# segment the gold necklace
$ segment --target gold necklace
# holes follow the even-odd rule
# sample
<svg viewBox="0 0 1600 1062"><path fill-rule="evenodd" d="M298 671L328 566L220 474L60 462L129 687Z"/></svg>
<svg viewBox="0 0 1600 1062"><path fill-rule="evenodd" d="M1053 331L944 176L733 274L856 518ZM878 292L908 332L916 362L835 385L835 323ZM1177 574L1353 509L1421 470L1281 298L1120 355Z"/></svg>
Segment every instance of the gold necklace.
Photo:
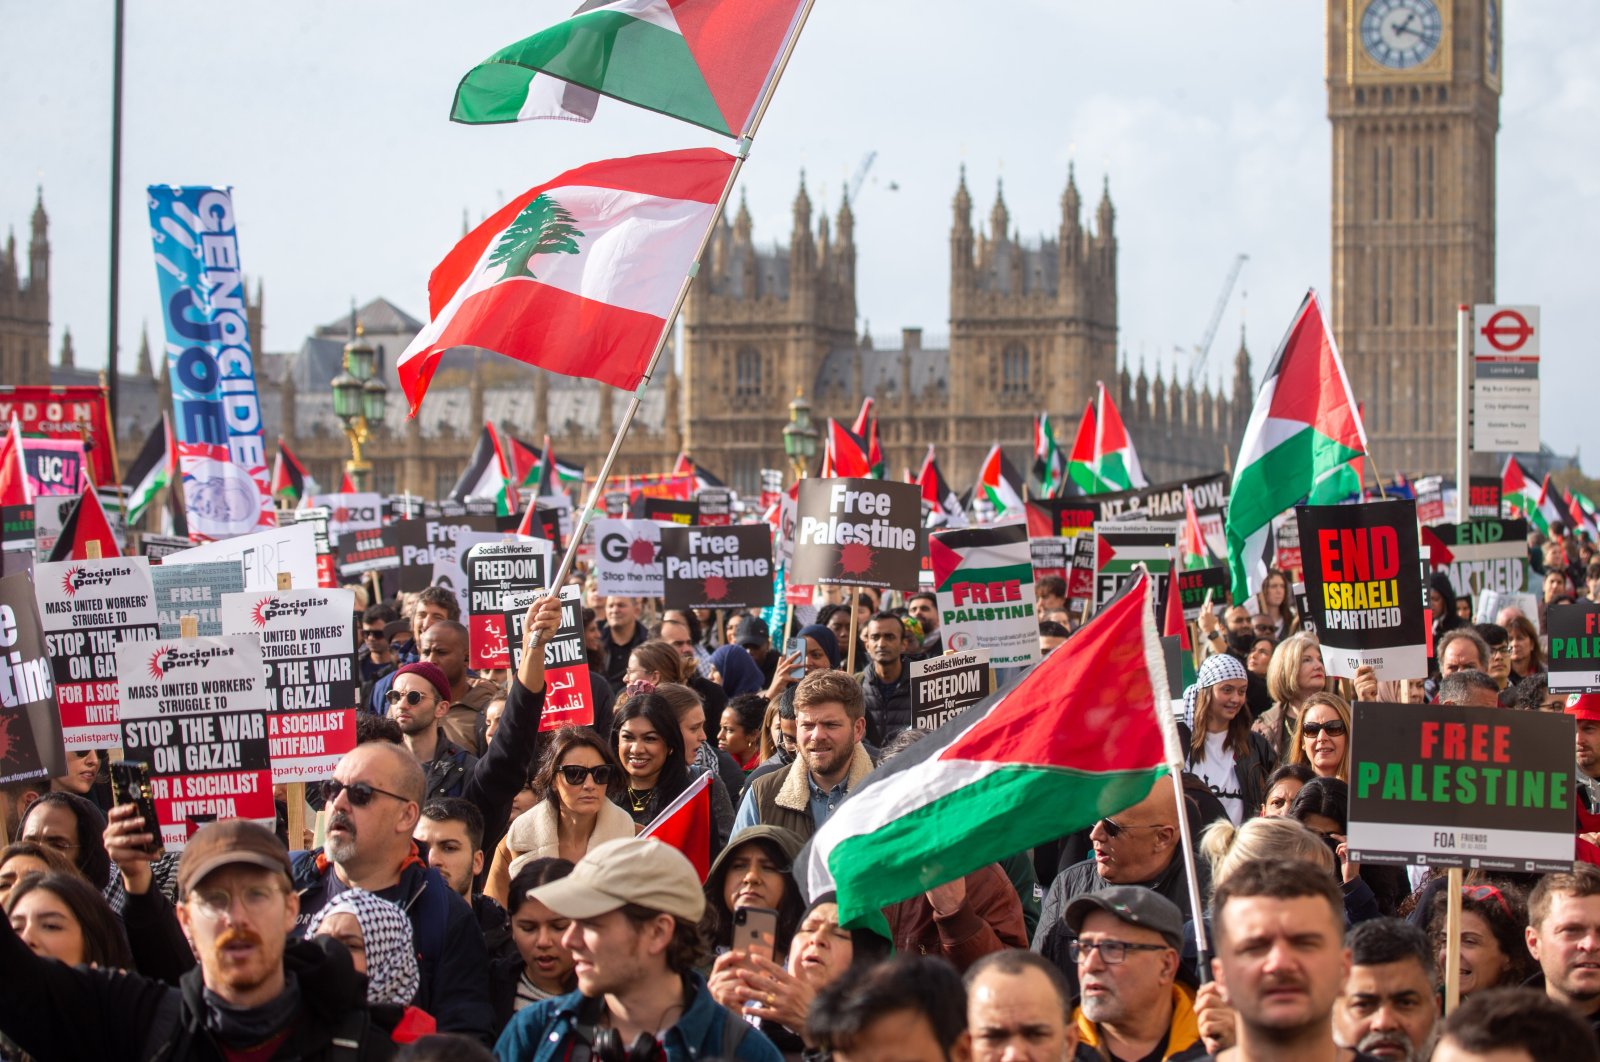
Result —
<svg viewBox="0 0 1600 1062"><path fill-rule="evenodd" d="M632 811L636 813L643 813L652 790L648 789L638 793L629 785L627 792Z"/></svg>

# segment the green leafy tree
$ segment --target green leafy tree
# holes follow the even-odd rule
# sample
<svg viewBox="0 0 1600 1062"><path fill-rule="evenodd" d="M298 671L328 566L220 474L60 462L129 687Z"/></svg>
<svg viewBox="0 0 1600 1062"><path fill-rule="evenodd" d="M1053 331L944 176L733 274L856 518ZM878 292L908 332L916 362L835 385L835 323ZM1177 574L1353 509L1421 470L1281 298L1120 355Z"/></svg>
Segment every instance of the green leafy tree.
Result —
<svg viewBox="0 0 1600 1062"><path fill-rule="evenodd" d="M542 193L528 204L501 236L489 260L489 264L506 266L502 279L524 275L535 278L531 265L534 255L555 253L578 254L580 250L577 239L585 235L576 226L576 218L555 200Z"/></svg>

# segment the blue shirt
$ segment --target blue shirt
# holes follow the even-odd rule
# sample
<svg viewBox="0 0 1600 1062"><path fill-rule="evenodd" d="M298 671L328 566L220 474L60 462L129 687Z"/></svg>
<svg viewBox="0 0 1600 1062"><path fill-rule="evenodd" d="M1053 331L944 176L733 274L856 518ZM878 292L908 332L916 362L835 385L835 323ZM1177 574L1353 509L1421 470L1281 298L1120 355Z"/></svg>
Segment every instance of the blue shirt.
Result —
<svg viewBox="0 0 1600 1062"><path fill-rule="evenodd" d="M793 766L806 770L806 781L809 795L808 806L814 824L819 830L848 794L848 776L830 789L825 791L817 784L801 762L797 761ZM754 796L753 788L747 786L734 820L731 837L746 828L760 824Z"/></svg>

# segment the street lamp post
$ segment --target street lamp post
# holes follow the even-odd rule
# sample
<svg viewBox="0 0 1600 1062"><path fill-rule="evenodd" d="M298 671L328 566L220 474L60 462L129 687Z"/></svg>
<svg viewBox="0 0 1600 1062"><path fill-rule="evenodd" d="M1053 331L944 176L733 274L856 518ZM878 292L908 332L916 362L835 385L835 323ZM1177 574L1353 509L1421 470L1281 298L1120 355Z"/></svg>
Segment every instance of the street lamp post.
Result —
<svg viewBox="0 0 1600 1062"><path fill-rule="evenodd" d="M382 423L386 411L387 388L384 382L376 376L376 352L364 338L362 328L358 323L351 341L345 346L343 354L343 371L332 380L333 411L343 424L351 449L351 458L346 462L350 480L359 492L370 489L372 463L363 458L362 447L368 440L372 431Z"/></svg>
<svg viewBox="0 0 1600 1062"><path fill-rule="evenodd" d="M809 466L817 451L818 434L813 424L811 406L799 392L789 405L789 422L782 431L784 449L794 471L796 479L806 478Z"/></svg>

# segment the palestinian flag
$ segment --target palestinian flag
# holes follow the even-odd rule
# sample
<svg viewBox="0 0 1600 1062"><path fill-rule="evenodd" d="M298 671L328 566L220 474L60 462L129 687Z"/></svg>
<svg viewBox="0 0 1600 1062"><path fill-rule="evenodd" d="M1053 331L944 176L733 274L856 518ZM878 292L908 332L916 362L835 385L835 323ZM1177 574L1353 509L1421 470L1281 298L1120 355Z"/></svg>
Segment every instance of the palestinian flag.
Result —
<svg viewBox="0 0 1600 1062"><path fill-rule="evenodd" d="M1176 574L1169 580L1163 612L1162 637L1178 637L1179 656L1182 679L1181 686L1185 689L1196 681L1197 675L1194 659L1193 645L1188 624L1185 618L1181 592Z"/></svg>
<svg viewBox="0 0 1600 1062"><path fill-rule="evenodd" d="M1212 558L1204 536L1200 528L1190 488L1186 483L1183 488L1185 507L1185 521L1180 533L1180 542L1182 557L1182 570L1188 570L1212 566Z"/></svg>
<svg viewBox="0 0 1600 1062"><path fill-rule="evenodd" d="M463 472L447 496L454 501L464 501L468 498L493 498L496 502L496 510L499 515L510 515L518 511L517 494L497 435L490 426L485 425Z"/></svg>
<svg viewBox="0 0 1600 1062"><path fill-rule="evenodd" d="M1089 495L1108 492L1111 488L1106 487L1099 479L1094 470L1094 448L1097 431L1096 403L1092 398L1087 404L1071 449L1068 455L1066 475L1067 481L1075 485L1082 494Z"/></svg>
<svg viewBox="0 0 1600 1062"><path fill-rule="evenodd" d="M500 123L547 117L588 121L595 109L590 93L610 97L735 138L752 132L763 91L776 76L785 45L801 26L802 0L589 0L565 21L500 50L472 69L460 80L450 118L466 124Z"/></svg>
<svg viewBox="0 0 1600 1062"><path fill-rule="evenodd" d="M127 520L130 527L140 521L159 496L159 492L170 483L169 441L166 417L155 426L125 475L123 484L127 491Z"/></svg>
<svg viewBox="0 0 1600 1062"><path fill-rule="evenodd" d="M1143 475L1136 452L1115 404L1103 383L1099 383L1093 470L1106 491L1122 491L1145 487L1149 484Z"/></svg>
<svg viewBox="0 0 1600 1062"><path fill-rule="evenodd" d="M1592 537L1600 534L1600 520L1593 502L1581 493L1569 490L1565 495L1568 511L1572 519L1574 529L1585 531Z"/></svg>
<svg viewBox="0 0 1600 1062"><path fill-rule="evenodd" d="M944 478L936 462L934 446L930 444L924 461L915 481L919 485L925 506L925 523L928 528L948 527L952 528L966 526L966 517L961 499Z"/></svg>
<svg viewBox="0 0 1600 1062"><path fill-rule="evenodd" d="M726 484L704 467L700 465L691 458L688 453L684 452L679 454L671 474L675 476L693 476L696 481L696 490L708 488L725 488Z"/></svg>
<svg viewBox="0 0 1600 1062"><path fill-rule="evenodd" d="M104 558L118 557L122 554L117 538L93 486L87 486L81 493L78 504L71 509L63 522L60 534L47 559L52 562L90 559L92 553ZM90 550L90 542L98 545L98 551Z"/></svg>
<svg viewBox="0 0 1600 1062"><path fill-rule="evenodd" d="M1530 519L1540 531L1549 534L1552 524L1559 522L1566 522L1566 517L1558 503L1559 489L1553 489L1550 475L1547 473L1542 481L1535 509L1529 512Z"/></svg>
<svg viewBox="0 0 1600 1062"><path fill-rule="evenodd" d="M1059 496L1065 477L1065 457L1055 439L1052 424L1048 413L1042 413L1033 419L1033 461L1029 482L1031 494L1041 498L1053 498Z"/></svg>
<svg viewBox="0 0 1600 1062"><path fill-rule="evenodd" d="M713 222L735 158L712 149L692 149L592 163L569 171L518 196L462 239L431 273L429 287L431 319L401 355L396 368L414 416L442 353L456 346L478 346L564 375L591 378L631 392L639 385L659 346L704 236Z"/></svg>
<svg viewBox="0 0 1600 1062"><path fill-rule="evenodd" d="M821 827L804 855L809 895L837 891L841 925L882 924L881 909L1136 804L1181 756L1167 698L1167 682L1152 611L1150 578L1142 575L1056 650L1005 690L967 711L872 774Z"/></svg>
<svg viewBox="0 0 1600 1062"><path fill-rule="evenodd" d="M273 497L294 507L311 494L320 493L320 486L293 454L280 437L271 480L271 492Z"/></svg>
<svg viewBox="0 0 1600 1062"><path fill-rule="evenodd" d="M581 486L584 480L584 468L560 461L554 454L547 434L543 439L543 449L503 432L512 469L512 475L520 490L538 488L542 482L545 486L540 496L551 496L572 485Z"/></svg>
<svg viewBox="0 0 1600 1062"><path fill-rule="evenodd" d="M862 437L833 418L828 419L822 478L869 478L871 474L868 445Z"/></svg>
<svg viewBox="0 0 1600 1062"><path fill-rule="evenodd" d="M974 496L981 497L993 507L995 519L1026 514L1022 495L1022 479L999 445L993 446L981 465Z"/></svg>
<svg viewBox="0 0 1600 1062"><path fill-rule="evenodd" d="M702 773L692 781L679 796L640 832L640 836L650 836L677 849L684 854L695 867L703 884L710 873L713 817L711 794L712 774Z"/></svg>
<svg viewBox="0 0 1600 1062"><path fill-rule="evenodd" d="M1233 600L1242 601L1258 590L1265 577L1274 517L1299 503L1328 504L1360 491L1350 461L1367 450L1364 429L1337 348L1314 290L1309 290L1265 373L1242 441L1230 493L1226 521Z"/></svg>
<svg viewBox="0 0 1600 1062"><path fill-rule="evenodd" d="M875 399L868 395L864 401L852 428L852 433L864 443L869 470L868 478L886 479L886 462L879 439L877 419L875 413Z"/></svg>
<svg viewBox="0 0 1600 1062"><path fill-rule="evenodd" d="M1536 523L1534 515L1538 509L1539 492L1525 470L1514 456L1509 456L1502 472L1502 504L1511 506L1514 511L1525 515L1532 521Z"/></svg>

